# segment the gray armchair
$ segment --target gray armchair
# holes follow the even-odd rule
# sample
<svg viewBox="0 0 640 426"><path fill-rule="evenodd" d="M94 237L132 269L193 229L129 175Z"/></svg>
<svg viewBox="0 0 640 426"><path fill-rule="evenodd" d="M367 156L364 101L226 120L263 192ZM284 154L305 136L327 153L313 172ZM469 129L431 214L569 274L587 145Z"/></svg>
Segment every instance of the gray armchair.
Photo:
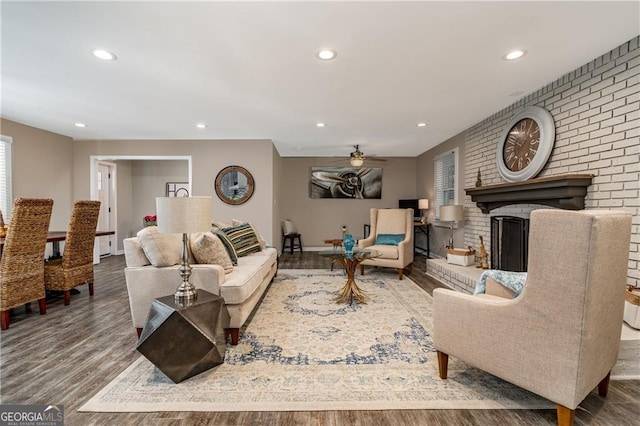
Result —
<svg viewBox="0 0 640 426"><path fill-rule="evenodd" d="M402 280L403 276L403 268L409 266L409 274L411 271L414 258L414 246L413 241L414 237L413 214L413 209L380 209L372 208L370 211L370 235L365 239L359 241L357 245L361 248L376 250L380 255L374 258L363 260L360 266L361 274L364 274L364 269L365 265L380 267L390 267L398 269L399 279ZM384 244L380 244L378 239L380 235L402 235L405 237L395 245Z"/></svg>
<svg viewBox="0 0 640 426"><path fill-rule="evenodd" d="M616 362L620 342L631 229L631 213L589 210L577 211L535 210L531 215L527 281L521 294L513 300L487 294L475 296L438 288L433 293L433 340L438 353L440 377L446 380L449 355L455 357L556 403L559 425L572 425L576 407L597 385L600 395L606 396L610 371Z"/></svg>

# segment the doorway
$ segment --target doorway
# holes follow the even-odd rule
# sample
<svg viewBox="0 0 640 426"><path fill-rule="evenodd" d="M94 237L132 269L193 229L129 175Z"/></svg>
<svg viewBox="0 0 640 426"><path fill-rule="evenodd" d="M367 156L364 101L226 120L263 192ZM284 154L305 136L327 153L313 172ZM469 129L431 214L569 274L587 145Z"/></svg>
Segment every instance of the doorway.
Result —
<svg viewBox="0 0 640 426"><path fill-rule="evenodd" d="M115 192L115 184L114 186L116 166L115 164L101 161L97 165L96 187L97 193L97 199L101 202L98 223L98 230L112 230L116 222L114 218L115 209L113 192ZM104 257L115 253L111 248L115 246L112 242L112 236L98 237L99 256Z"/></svg>

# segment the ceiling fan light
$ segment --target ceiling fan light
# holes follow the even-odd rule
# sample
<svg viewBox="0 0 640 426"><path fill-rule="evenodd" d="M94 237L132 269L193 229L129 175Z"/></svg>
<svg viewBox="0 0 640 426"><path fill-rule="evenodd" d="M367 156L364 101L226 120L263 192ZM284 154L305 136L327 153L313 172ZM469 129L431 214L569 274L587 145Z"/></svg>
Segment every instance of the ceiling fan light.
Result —
<svg viewBox="0 0 640 426"><path fill-rule="evenodd" d="M365 160L361 157L352 156L350 159L350 162L351 166L356 167L360 167L363 165L364 161Z"/></svg>

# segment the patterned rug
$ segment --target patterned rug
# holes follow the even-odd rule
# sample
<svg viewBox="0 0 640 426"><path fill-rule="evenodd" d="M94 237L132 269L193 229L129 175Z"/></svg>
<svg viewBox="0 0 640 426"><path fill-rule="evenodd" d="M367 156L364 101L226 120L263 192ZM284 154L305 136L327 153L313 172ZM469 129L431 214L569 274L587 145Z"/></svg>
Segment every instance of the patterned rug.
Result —
<svg viewBox="0 0 640 426"><path fill-rule="evenodd" d="M412 409L459 409L556 408L552 403L452 358L449 362L449 380L439 380L436 354L430 337L431 321L431 297L408 278L399 281L388 274L371 273L356 277L359 286L366 291L369 299L367 304L339 305L333 302L346 279L342 271L314 270L280 270L236 347L228 346L225 363L179 384L174 384L142 356L83 406L79 411L118 412L184 411L286 411Z"/></svg>

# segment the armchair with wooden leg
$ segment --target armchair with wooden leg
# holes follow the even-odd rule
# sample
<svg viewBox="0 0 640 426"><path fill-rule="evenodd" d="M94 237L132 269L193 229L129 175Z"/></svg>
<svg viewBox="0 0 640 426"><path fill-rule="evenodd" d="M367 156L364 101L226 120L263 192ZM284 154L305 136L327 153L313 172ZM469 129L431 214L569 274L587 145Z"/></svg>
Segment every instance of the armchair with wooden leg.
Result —
<svg viewBox="0 0 640 426"><path fill-rule="evenodd" d="M378 252L379 256L362 261L360 267L361 275L364 274L365 265L371 266L396 268L401 281L403 277L403 268L408 267L411 274L414 257L414 236L413 209L383 209L371 208L370 213L370 235L366 238L358 241L358 247L365 249L371 249Z"/></svg>
<svg viewBox="0 0 640 426"><path fill-rule="evenodd" d="M532 212L530 221L528 271L523 291L516 298L505 298L486 294L473 295L437 288L433 293L433 341L438 353L440 378L447 379L449 356L463 361L541 396L557 404L558 425L573 424L575 409L596 386L601 396L606 396L610 372L617 360L622 324L631 230L631 214L626 212L591 210L575 211L542 209Z"/></svg>
<svg viewBox="0 0 640 426"><path fill-rule="evenodd" d="M53 204L53 199L37 199L17 198L14 203L9 226L0 261L0 297L1 329L6 330L9 326L10 312L12 308L38 300L41 315L46 313L44 274L44 257L49 225Z"/></svg>

